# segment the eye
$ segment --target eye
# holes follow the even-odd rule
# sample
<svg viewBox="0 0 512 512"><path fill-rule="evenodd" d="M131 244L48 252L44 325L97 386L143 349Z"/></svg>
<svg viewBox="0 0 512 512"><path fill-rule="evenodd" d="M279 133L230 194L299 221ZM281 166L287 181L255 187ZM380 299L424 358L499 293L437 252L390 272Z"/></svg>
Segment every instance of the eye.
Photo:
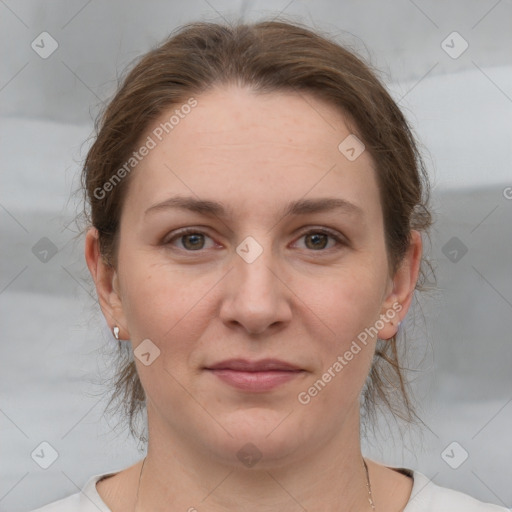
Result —
<svg viewBox="0 0 512 512"><path fill-rule="evenodd" d="M306 248L315 252L319 252L331 249L337 245L347 245L346 240L340 235L335 232L323 228L321 229L311 229L301 234L299 238L305 238L306 242ZM195 228L185 228L174 233L173 237L164 239L163 245L174 245L174 241L178 240L182 242L182 246L178 248L187 252L196 252L205 249L205 237L211 239L207 234ZM332 247L326 248L329 238L335 242Z"/></svg>
<svg viewBox="0 0 512 512"><path fill-rule="evenodd" d="M183 246L178 248L189 252L198 251L204 248L204 237L211 238L205 233L193 228L185 228L175 233L173 237L164 240L163 245L174 245L171 243L175 240L179 240L183 241Z"/></svg>
<svg viewBox="0 0 512 512"><path fill-rule="evenodd" d="M339 245L347 245L346 241L342 237L336 233L326 229L322 228L323 229L312 229L301 234L300 239L305 237L306 243L306 247L314 251L314 252L318 252L326 249L326 244L328 243L328 239L330 238L335 241L334 246ZM326 250L333 249L333 246L332 246Z"/></svg>

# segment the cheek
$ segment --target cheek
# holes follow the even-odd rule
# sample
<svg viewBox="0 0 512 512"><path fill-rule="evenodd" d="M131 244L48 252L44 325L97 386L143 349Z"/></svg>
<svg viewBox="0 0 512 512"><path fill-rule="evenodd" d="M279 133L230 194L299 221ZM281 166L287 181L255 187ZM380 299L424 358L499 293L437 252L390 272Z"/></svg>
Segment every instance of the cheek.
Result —
<svg viewBox="0 0 512 512"><path fill-rule="evenodd" d="M191 360L205 331L217 313L212 299L215 295L215 285L219 283L219 276L214 272L185 271L169 265L165 258L153 251L142 249L138 251L125 251L123 258L119 260L119 270L122 277L123 308L134 350L142 340L149 339L160 349L159 363L176 376L184 377L188 368L193 365ZM145 367L141 367L141 380Z"/></svg>
<svg viewBox="0 0 512 512"><path fill-rule="evenodd" d="M343 402L349 403L354 400L363 385L371 365L376 341L371 330L379 318L384 287L386 282L386 260L363 263L364 258L358 258L358 264L349 265L336 274L334 279L320 283L314 280L307 284L308 297L305 301L314 314L303 312L311 319L309 337L314 340L315 350L320 358L319 374L312 376L310 386L320 379L325 383L329 382L327 391L322 391L323 398L315 403L327 406L338 406ZM322 389L321 381L316 388Z"/></svg>
<svg viewBox="0 0 512 512"><path fill-rule="evenodd" d="M191 280L189 275L183 275L178 272L172 272L158 265L146 265L141 264L131 266L125 278L124 297L123 301L129 327L134 341L138 338L154 338L155 344L161 344L164 339L168 339L186 328L189 336L193 335L193 326L189 320L201 311L201 300L207 283Z"/></svg>
<svg viewBox="0 0 512 512"><path fill-rule="evenodd" d="M310 353L313 349L319 361L317 369L299 390L301 394L296 397L299 407L304 407L311 413L305 421L326 413L338 415L340 420L347 414L347 408L357 403L359 395L369 372L373 359L375 339L368 335L368 330L375 322L379 315L381 293L374 272L362 272L355 273L350 272L337 274L338 284L333 283L321 293L321 287L315 290L315 295L310 298L311 310L319 313L320 320L313 320L314 315L308 314L311 320L309 333L310 343L315 345L308 347Z"/></svg>
<svg viewBox="0 0 512 512"><path fill-rule="evenodd" d="M191 382L191 360L197 347L197 342L205 328L201 318L212 317L204 309L205 305L200 299L204 294L205 288L199 284L195 287L191 285L189 276L184 276L176 272L171 273L157 265L139 265L133 264L125 278L125 312L133 350L144 340L149 339L159 350L158 356L147 366L135 358L138 375L148 399L156 404L166 404L171 400L173 414L179 416L186 413L190 407L188 394L183 392L183 385L187 389L192 389ZM176 418L169 418L169 422L175 422Z"/></svg>
<svg viewBox="0 0 512 512"><path fill-rule="evenodd" d="M325 331L330 331L332 336L336 336L342 344L359 333L377 320L380 311L386 279L385 262L376 268L360 261L356 264L348 265L343 269L320 281L314 280L304 281L303 288L308 290L308 295L304 294L303 300L318 317L320 322L325 326L330 327Z"/></svg>

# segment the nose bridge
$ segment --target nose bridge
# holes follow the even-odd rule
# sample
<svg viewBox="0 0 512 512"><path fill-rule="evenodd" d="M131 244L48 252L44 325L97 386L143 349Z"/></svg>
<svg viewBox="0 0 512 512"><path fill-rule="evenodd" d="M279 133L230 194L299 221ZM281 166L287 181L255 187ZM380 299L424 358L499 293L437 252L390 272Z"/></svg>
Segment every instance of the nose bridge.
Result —
<svg viewBox="0 0 512 512"><path fill-rule="evenodd" d="M234 255L234 268L230 278L233 280L229 300L224 302L221 315L225 321L235 322L242 325L249 331L255 333L263 332L267 327L277 322L282 322L289 319L290 312L282 284L277 276L276 264L271 245L271 236L265 237L261 235L258 240L252 236L247 236L236 248L236 255Z"/></svg>
<svg viewBox="0 0 512 512"><path fill-rule="evenodd" d="M270 236L266 237L259 235L258 240L252 236L248 236L236 247L237 258L235 258L236 273L240 286L238 289L249 296L264 294L268 300L274 289L279 286L275 273L271 269L275 264L271 245Z"/></svg>

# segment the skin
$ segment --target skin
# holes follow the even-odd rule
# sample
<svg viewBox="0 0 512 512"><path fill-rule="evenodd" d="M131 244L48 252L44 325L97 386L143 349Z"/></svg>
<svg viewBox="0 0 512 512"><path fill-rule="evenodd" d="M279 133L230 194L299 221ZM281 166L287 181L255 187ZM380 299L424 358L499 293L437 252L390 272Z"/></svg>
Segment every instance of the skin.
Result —
<svg viewBox="0 0 512 512"><path fill-rule="evenodd" d="M390 275L385 243L383 217L373 160L367 150L351 162L337 148L350 133L341 114L315 97L286 92L258 95L246 88L227 85L196 97L198 105L136 166L122 210L117 268L107 267L100 256L96 230L92 227L86 235L85 255L107 323L121 327L120 338L130 340L134 349L148 337L161 353L148 367L136 358L137 369L147 397L149 444L139 494L138 511L196 510L297 511L301 506L310 511L369 510L359 435L359 397L371 364L377 338L373 338L306 406L298 402L297 395L312 386L361 333L399 302L401 311L379 331L379 338L391 338L410 306L421 258L421 236L414 230L410 247L396 275ZM287 361L305 370L292 380L265 393L243 392L228 385L202 367L235 357L257 360L269 357ZM411 495L412 479L367 458L374 501L379 511L402 510ZM113 511L134 510L141 461L96 485L99 493ZM178 194L219 201L233 210L225 219L172 208L143 214L148 208ZM280 211L291 200L339 197L361 208L358 215L339 210L283 217ZM264 251L250 264L236 253L236 248L248 235L254 238ZM235 455L249 441L264 455L249 469ZM323 228L332 229L346 239L343 245L328 237L315 242L314 234ZM206 235L202 237L171 237L182 227L192 227ZM143 134L142 140L174 111L174 105Z"/></svg>

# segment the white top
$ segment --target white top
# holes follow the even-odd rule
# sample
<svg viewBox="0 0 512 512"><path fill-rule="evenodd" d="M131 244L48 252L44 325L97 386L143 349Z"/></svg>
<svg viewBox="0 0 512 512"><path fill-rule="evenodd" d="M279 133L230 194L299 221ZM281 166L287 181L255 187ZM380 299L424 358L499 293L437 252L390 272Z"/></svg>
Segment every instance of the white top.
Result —
<svg viewBox="0 0 512 512"><path fill-rule="evenodd" d="M414 481L410 498L403 512L512 512L512 510L496 505L482 502L464 493L436 485L423 474L419 472L405 468L392 468L393 469L412 477ZM81 492L77 493L34 510L30 512L111 512L98 493L96 487L98 481L105 477L115 475L118 471L92 476L86 483Z"/></svg>

